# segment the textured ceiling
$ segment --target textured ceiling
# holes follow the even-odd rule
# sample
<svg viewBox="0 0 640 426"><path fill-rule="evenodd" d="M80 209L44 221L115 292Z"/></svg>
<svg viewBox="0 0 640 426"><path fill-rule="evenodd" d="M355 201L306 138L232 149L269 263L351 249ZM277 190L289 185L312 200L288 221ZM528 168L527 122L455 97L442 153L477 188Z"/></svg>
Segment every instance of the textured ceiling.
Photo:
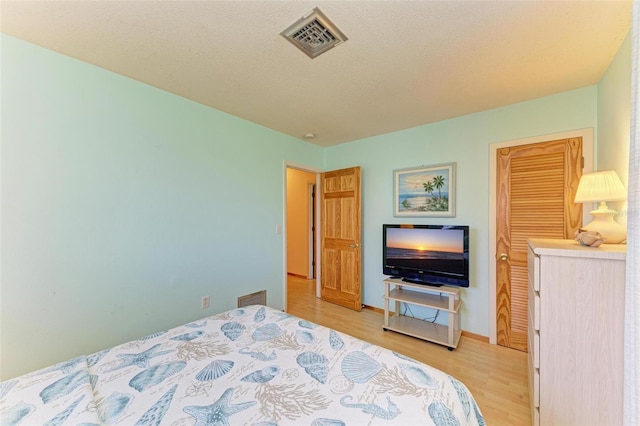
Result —
<svg viewBox="0 0 640 426"><path fill-rule="evenodd" d="M303 140L306 132L318 135L310 142L327 146L395 131L595 84L600 80L630 28L631 1L274 1L236 1L2 1L0 27L2 32L129 77ZM312 60L279 35L285 28L318 6L350 40Z"/></svg>

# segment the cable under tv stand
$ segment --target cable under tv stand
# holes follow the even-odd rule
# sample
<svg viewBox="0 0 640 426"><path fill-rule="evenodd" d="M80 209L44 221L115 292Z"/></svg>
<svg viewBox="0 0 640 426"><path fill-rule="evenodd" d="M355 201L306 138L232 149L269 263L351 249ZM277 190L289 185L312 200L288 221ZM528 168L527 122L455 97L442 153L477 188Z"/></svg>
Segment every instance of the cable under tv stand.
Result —
<svg viewBox="0 0 640 426"><path fill-rule="evenodd" d="M390 278L384 279L385 289L385 305L383 331L391 330L424 340L447 346L450 351L456 348L459 342L461 334L459 323L459 310L462 302L460 298L460 288L444 286L435 287L421 283L417 284L405 281L400 278ZM448 314L448 325L439 324L400 314L400 303L406 303L443 311ZM390 301L395 302L395 310L393 316L390 315Z"/></svg>

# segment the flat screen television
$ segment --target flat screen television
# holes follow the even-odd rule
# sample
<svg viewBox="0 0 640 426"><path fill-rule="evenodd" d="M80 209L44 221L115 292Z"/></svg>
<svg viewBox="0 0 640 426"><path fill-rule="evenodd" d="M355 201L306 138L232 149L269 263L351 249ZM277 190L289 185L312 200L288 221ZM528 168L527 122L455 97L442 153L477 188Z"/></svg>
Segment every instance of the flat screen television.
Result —
<svg viewBox="0 0 640 426"><path fill-rule="evenodd" d="M452 286L469 287L469 226L383 224L383 274L402 279L407 282L435 286L447 285Z"/></svg>

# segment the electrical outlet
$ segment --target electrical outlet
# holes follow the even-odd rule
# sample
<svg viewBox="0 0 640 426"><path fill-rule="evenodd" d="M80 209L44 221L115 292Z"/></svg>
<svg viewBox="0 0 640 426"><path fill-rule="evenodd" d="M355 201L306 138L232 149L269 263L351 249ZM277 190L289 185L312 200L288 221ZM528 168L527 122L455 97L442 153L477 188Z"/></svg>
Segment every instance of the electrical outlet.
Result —
<svg viewBox="0 0 640 426"><path fill-rule="evenodd" d="M210 296L207 295L202 297L202 301L201 305L202 309L206 309L209 308L210 304Z"/></svg>

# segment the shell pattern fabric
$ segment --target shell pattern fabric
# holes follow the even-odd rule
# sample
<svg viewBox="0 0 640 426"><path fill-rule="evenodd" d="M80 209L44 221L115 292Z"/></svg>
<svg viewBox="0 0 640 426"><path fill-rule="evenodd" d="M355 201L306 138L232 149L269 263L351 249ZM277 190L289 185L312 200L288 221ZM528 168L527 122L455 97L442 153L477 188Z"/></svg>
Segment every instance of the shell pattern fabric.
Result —
<svg viewBox="0 0 640 426"><path fill-rule="evenodd" d="M216 315L92 354L80 357L0 383L0 424L5 425L107 425L111 424L130 425L361 425L484 425L484 419L473 397L460 381L436 369L405 356L265 306L249 306Z"/></svg>

